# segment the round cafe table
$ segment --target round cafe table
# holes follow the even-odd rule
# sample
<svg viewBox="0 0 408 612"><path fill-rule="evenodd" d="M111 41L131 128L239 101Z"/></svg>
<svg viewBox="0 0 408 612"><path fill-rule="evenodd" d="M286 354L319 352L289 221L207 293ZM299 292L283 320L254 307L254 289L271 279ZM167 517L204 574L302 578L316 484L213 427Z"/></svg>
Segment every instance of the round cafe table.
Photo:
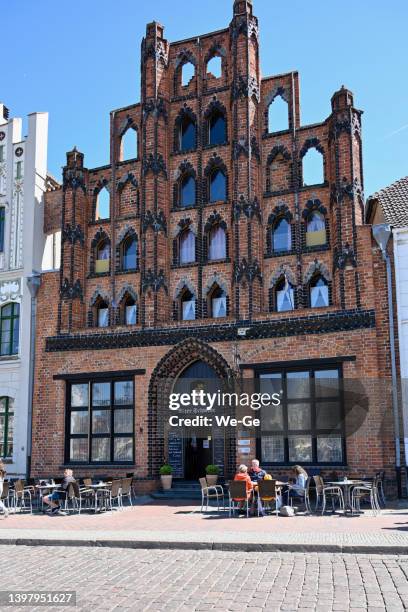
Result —
<svg viewBox="0 0 408 612"><path fill-rule="evenodd" d="M343 488L344 506L344 515L349 510L352 515L353 510L351 502L351 489L352 487L362 483L364 481L358 480L351 480L347 479L345 480L333 481L327 482L328 485L337 486Z"/></svg>

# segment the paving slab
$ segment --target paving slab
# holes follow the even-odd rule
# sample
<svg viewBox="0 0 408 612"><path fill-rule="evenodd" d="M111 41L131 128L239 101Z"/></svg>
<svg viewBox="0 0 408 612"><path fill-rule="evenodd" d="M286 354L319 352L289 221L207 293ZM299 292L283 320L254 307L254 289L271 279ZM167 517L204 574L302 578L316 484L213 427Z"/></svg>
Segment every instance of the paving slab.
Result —
<svg viewBox="0 0 408 612"><path fill-rule="evenodd" d="M123 510L94 515L86 513L63 516L51 516L40 514L12 514L7 518L0 519L0 544L89 546L135 548L193 549L235 551L339 552L377 554L399 554L408 555L408 508L398 508L383 510L380 515L374 516L368 511L362 515L353 517L340 515L280 517L273 516L229 518L227 513L212 512L201 514L197 506L179 503L156 502L151 504L128 507Z"/></svg>

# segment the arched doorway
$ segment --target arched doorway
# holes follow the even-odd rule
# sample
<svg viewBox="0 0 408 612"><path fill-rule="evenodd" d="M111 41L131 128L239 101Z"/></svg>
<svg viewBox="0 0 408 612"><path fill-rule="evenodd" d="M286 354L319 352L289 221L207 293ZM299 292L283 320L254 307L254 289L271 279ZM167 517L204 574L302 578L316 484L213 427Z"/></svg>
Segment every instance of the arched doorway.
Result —
<svg viewBox="0 0 408 612"><path fill-rule="evenodd" d="M215 462L214 455L214 437L212 431L206 435L202 432L188 431L183 437L184 441L183 450L183 466L184 478L188 480L196 480L205 475L205 467ZM205 387L205 391L210 391L211 382L214 381L214 391L218 385L216 382L220 380L215 371L209 364L201 360L197 360L186 368L180 375L174 387L187 392L194 388L200 389Z"/></svg>
<svg viewBox="0 0 408 612"><path fill-rule="evenodd" d="M210 462L219 465L223 474L229 474L235 464L235 439L225 439L224 431L213 431L208 449L203 439L200 444L201 448L196 462L192 462L187 451L186 458L186 442L184 436L175 432L170 432L163 421L163 415L168 413L168 398L176 384L189 384L190 380L206 379L208 385L209 379L227 384L233 377L233 373L228 363L222 355L208 344L200 340L189 338L174 346L160 361L153 372L149 386L149 407L148 411L149 439L148 451L149 475L153 478L157 478L160 466L167 460L173 467L173 478L198 478L198 472ZM210 451L204 454L201 451Z"/></svg>

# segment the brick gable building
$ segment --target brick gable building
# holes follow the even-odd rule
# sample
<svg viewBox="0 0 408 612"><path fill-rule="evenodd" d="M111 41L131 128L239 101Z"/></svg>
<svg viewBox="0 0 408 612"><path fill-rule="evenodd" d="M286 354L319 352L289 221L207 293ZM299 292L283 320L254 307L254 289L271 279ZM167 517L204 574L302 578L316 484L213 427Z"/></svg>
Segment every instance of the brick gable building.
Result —
<svg viewBox="0 0 408 612"><path fill-rule="evenodd" d="M88 170L82 153L75 149L68 153L61 189L47 194L46 214L55 221L61 209L62 257L60 272L44 274L39 294L37 357L33 423L33 475L56 472L65 464L75 465L77 474L135 472L142 486L154 487L164 457L174 463L176 476L198 477L190 468L191 442L162 437L158 420L159 380L178 376L189 368L227 378L277 376L288 385L292 377L307 377L315 387L320 377L369 378L389 374L384 267L372 242L370 226L364 225L360 111L355 108L352 93L343 87L331 97L331 115L319 124L301 126L298 72L263 78L260 72L258 23L250 0L235 0L231 23L226 29L174 43L167 42L161 24L148 23L141 53L141 102L112 112L109 165ZM243 456L235 440L209 439L210 445L195 439L198 465L214 461L229 476L238 461L257 455L274 474L294 463L368 473L393 466L392 418L381 404L373 403L361 428L347 437L347 425L334 432L318 426L316 391L311 394L303 416L286 401L280 434L262 427L262 438L246 431L251 453ZM306 161L311 152L320 159L322 178L309 185L305 175ZM277 131L270 112L280 102L287 110L287 124ZM333 404L334 411L345 411L340 395ZM219 77L211 72L214 59L221 66Z"/></svg>

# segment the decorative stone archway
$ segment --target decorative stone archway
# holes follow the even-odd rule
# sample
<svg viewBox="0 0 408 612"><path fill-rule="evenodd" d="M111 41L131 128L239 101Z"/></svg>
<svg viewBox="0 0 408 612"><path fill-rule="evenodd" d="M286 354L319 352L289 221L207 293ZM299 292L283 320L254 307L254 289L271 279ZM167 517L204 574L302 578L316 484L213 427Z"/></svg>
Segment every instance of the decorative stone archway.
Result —
<svg viewBox="0 0 408 612"><path fill-rule="evenodd" d="M149 476L157 479L160 467L167 458L166 453L167 441L164 436L162 424L158 421L165 412L165 408L173 383L187 367L197 361L207 363L219 378L227 383L234 378L234 374L228 363L222 355L208 344L195 338L188 338L174 346L159 362L153 372L149 383L148 402L148 462ZM230 440L224 449L224 455L226 459L224 467L226 473L231 471L231 464L235 464L235 441Z"/></svg>

